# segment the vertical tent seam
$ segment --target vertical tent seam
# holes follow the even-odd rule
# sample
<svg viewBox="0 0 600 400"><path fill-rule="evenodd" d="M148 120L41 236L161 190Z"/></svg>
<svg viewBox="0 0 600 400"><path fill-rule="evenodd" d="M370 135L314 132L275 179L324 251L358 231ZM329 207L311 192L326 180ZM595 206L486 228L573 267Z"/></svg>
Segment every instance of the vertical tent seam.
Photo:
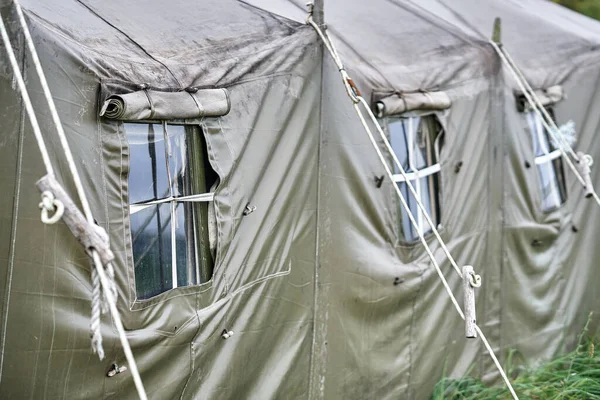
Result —
<svg viewBox="0 0 600 400"><path fill-rule="evenodd" d="M0 356L0 383L2 382L4 357L6 341L6 335L8 324L8 319L10 302L10 298L12 287L12 278L14 267L15 250L19 208L21 180L22 161L24 141L25 113L25 107L23 99L21 97L21 106L19 128L17 170L15 182L15 190L13 202L13 213L11 233L11 243L8 266L7 277L5 284L5 289L1 337ZM24 51L22 57L22 73L25 74L25 66L26 52Z"/></svg>
<svg viewBox="0 0 600 400"><path fill-rule="evenodd" d="M319 119L319 136L317 152L317 186L315 220L316 225L315 238L315 258L313 274L313 282L314 288L313 301L312 335L310 361L309 363L308 398L310 400L322 397L314 393L317 392L314 387L316 370L316 364L319 358L315 353L318 329L317 320L319 316L319 279L320 257L320 235L321 231L320 226L320 205L322 193L321 188L321 173L323 158L322 159L323 131L323 97L325 92L324 88L325 62L324 46L318 42L318 36L316 41L320 48L321 61ZM315 382L320 382L319 378Z"/></svg>
<svg viewBox="0 0 600 400"><path fill-rule="evenodd" d="M29 49L56 131L83 209L85 218L55 179L47 148L44 141L26 86L3 20L0 16L0 31L12 69L28 113L39 149L45 164L47 175L38 182L38 188L41 181L53 183L53 190L63 192L63 201L70 201L72 207L71 212L78 215L89 227L94 229L95 235L100 236L102 241L107 238L106 232L96 225L84 190L73 157L42 67L22 9L18 0L13 0L19 23L25 38L26 47ZM102 259L98 247L86 248L96 267L92 269L92 276L98 275L105 300L108 304L122 344L125 355L129 363L136 389L141 400L146 400L147 398L128 340L125 333L117 306L118 295L114 281L114 270L109 258L113 256L107 241L106 245L108 252ZM52 200L49 205L40 206L43 220L45 211L53 205L58 206L61 202ZM94 341L92 341L93 349L98 351L99 356L101 347L94 347ZM45 192L41 196L44 201Z"/></svg>

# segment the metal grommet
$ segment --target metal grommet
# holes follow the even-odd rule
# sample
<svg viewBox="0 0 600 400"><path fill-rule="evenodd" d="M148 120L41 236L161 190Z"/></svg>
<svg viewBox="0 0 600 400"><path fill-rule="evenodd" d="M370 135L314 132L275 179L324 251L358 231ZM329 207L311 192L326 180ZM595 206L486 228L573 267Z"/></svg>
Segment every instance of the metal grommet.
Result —
<svg viewBox="0 0 600 400"><path fill-rule="evenodd" d="M221 336L223 339L227 339L234 335L234 333L233 331L229 331L226 329L224 329L221 335Z"/></svg>
<svg viewBox="0 0 600 400"><path fill-rule="evenodd" d="M107 373L107 377L114 377L114 376L123 372L127 370L127 367L125 366L119 366L115 363L113 363L111 367Z"/></svg>
<svg viewBox="0 0 600 400"><path fill-rule="evenodd" d="M250 203L247 203L243 212L243 215L246 216L256 211L257 207L255 206L251 206Z"/></svg>

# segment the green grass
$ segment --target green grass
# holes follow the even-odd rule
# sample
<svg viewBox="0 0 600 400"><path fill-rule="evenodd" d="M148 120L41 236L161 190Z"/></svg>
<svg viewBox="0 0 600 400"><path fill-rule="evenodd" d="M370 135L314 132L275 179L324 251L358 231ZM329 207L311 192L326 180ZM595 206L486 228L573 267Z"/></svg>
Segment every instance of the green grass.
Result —
<svg viewBox="0 0 600 400"><path fill-rule="evenodd" d="M511 356L508 357L507 368L510 377L517 375L516 379L511 380L514 389L521 400L556 400L560 399L587 400L600 399L600 348L596 351L593 337L588 336L589 319L579 339L577 348L572 352L547 363L532 369L524 369L511 368ZM489 387L477 379L467 376L459 379L444 378L435 386L432 400L460 400L464 399L475 400L496 400L513 399L505 385Z"/></svg>

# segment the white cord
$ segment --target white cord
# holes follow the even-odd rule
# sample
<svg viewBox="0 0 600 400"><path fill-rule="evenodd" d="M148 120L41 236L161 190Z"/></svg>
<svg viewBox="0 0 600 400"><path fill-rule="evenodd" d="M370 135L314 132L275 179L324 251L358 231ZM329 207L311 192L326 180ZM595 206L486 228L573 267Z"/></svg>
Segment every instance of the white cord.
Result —
<svg viewBox="0 0 600 400"><path fill-rule="evenodd" d="M421 230L418 229L418 225L407 203L398 186L399 185L393 185L402 205L407 212L407 214L411 223L415 228L420 240L424 247L442 282L461 318L464 319L464 315L461 308L452 293L452 291L447 282L430 248L427 243ZM358 104L354 103L355 110L363 125L373 146L376 151L380 161L384 167L386 173L392 182L392 173L370 129L361 111Z"/></svg>
<svg viewBox="0 0 600 400"><path fill-rule="evenodd" d="M360 96L360 100L378 131L380 136L384 143L388 151L392 156L395 163L398 167L401 174L404 178L406 183L423 215L430 226L434 235L440 244L445 254L459 276L462 278L462 272L454 259L448 249L435 225L418 195L417 194L414 187L408 177L393 149L387 137L383 131L375 116L372 112L368 104L364 98Z"/></svg>
<svg viewBox="0 0 600 400"><path fill-rule="evenodd" d="M530 95L526 87L526 79L521 79L513 66L505 54L505 51L498 46L495 42L491 41L492 45L501 59L506 65L513 78L514 78L523 94L534 111L540 119L544 127L554 139L563 157L575 176L584 187L586 187L585 181L561 144L561 142L566 142L566 139L562 135L553 120L550 117L549 120L554 124L554 128L550 127L548 123L540 111L540 109L544 110L544 107L538 108L538 103L541 105L538 98L537 104ZM600 204L600 198L594 190L591 190L592 195L596 201L599 206ZM573 151L568 142L567 145L571 152ZM575 154L574 159L578 161L578 157ZM533 96L535 95L532 90Z"/></svg>
<svg viewBox="0 0 600 400"><path fill-rule="evenodd" d="M315 29L334 60L343 77L344 83L349 96L353 101L354 108L390 180L393 182L393 175L359 107L358 103L362 103L372 120L387 146L389 146L389 142L375 117L363 97L353 91L347 80L349 79L347 75L340 59L333 45L326 32L323 34L319 26L313 20L310 14L306 21ZM406 211L411 223L415 228L424 247L426 252L435 268L437 273L460 317L464 320L464 314L452 292L437 262L422 233L419 229L416 221L407 203L398 186L394 184L395 190L399 198L402 205ZM519 400L517 396L484 334L476 324L475 327L492 358L511 394L515 400ZM390 145L389 149L405 178L407 177ZM428 223L435 229L427 212L424 208L422 204L419 205L424 215L428 217ZM443 247L449 259L453 261L444 243ZM416 199L416 193L413 187L411 191ZM443 244L443 240L436 234L437 239ZM462 273L458 271L457 271L461 277ZM410 185L410 181L405 182Z"/></svg>
<svg viewBox="0 0 600 400"><path fill-rule="evenodd" d="M13 0L20 24L24 34L26 43L29 50L51 113L69 169L72 175L83 210L87 220L91 224L95 224L93 216L67 140L38 56L25 18L18 0ZM93 260L101 282L103 291L108 301L113 321L117 329L122 346L131 371L138 394L141 400L148 400L139 373L138 369L125 333L116 304L114 285L109 282L99 256L93 249ZM4 24L0 24L2 35L15 75L20 83L19 85L23 98L27 98L26 105L32 124L37 126L36 139L44 160L49 175L53 175L52 169L44 142L37 122L17 63Z"/></svg>
<svg viewBox="0 0 600 400"><path fill-rule="evenodd" d="M435 258L423 236L420 230L417 229L417 224L406 201L400 191L397 185L394 186L401 202L408 215L412 225L414 226L425 249L434 267L460 317L464 320L464 314L449 286ZM514 399L518 400L518 397L514 391L510 382L507 377L491 347L488 342L486 337L479 327L475 324L475 328L478 332L482 340L506 384ZM388 176L391 180L391 172L384 157L371 132L357 104L355 102L354 107L369 138L378 155L380 160L384 167ZM477 274L474 278L475 282L480 286L480 281ZM364 107L370 112L370 108ZM378 122L376 126L380 129Z"/></svg>
<svg viewBox="0 0 600 400"><path fill-rule="evenodd" d="M512 58L510 54L503 45L501 51L506 58L512 68L529 93L535 104L544 116L546 120L554 129L567 151L571 156L571 157L578 162L579 158L560 130L553 118L549 114L537 95L530 85L526 78ZM532 108L536 108L531 103Z"/></svg>
<svg viewBox="0 0 600 400"><path fill-rule="evenodd" d="M82 204L82 208L87 220L90 224L94 224L94 220L83 186L79 177L71 151L57 111L42 67L20 4L18 0L13 0L18 17L20 23L25 37L26 44L29 50L45 96L55 126L66 158L69 169L73 176L73 180L79 197Z"/></svg>
<svg viewBox="0 0 600 400"><path fill-rule="evenodd" d="M14 79L16 79L27 113L29 117L34 134L48 175L54 177L54 172L47 149L45 145L44 141L28 92L9 38L4 22L0 17L0 31L11 66L14 72Z"/></svg>
<svg viewBox="0 0 600 400"><path fill-rule="evenodd" d="M423 204L406 172L395 153L387 137L381 128L365 99L353 92L347 81L348 77L343 66L342 62L327 32L323 33L316 23L315 23L310 16L307 20L309 24L314 27L332 56L339 70L344 72L343 79L347 90L354 103L362 102L367 112L377 129L388 151L392 156L395 163L406 184L414 198L422 214L425 218L431 228L432 232L440 244L446 256L458 275L462 278L462 274L461 270L447 248L435 224L432 220ZM390 180L394 182L392 175L390 175ZM417 225L416 231L420 231ZM386 166L387 162L383 161Z"/></svg>

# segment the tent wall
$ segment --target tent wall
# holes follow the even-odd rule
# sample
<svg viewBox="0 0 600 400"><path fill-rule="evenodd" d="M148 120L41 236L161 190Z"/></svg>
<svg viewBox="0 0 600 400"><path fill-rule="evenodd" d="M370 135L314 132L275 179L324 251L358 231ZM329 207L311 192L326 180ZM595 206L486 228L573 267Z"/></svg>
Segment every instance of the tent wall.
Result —
<svg viewBox="0 0 600 400"><path fill-rule="evenodd" d="M597 276L596 267L597 249L594 244L599 207L593 200L584 198L581 186L566 166L568 200L563 206L550 213L544 213L541 209L539 181L535 167L527 168L526 163L533 165L533 143L526 129L526 119L517 110L512 90L506 88L505 120L508 144L505 166L505 217L502 286L503 293L501 346L505 349L515 349L523 361L547 359L572 347L591 311L595 311L599 304L592 284ZM554 82L564 85L567 99L555 105L555 115L559 125L571 120L576 123L578 140L576 148L593 155L598 154L597 144L593 140L598 125L598 114L593 110L600 64L582 68L564 80ZM594 173L593 182L598 186L598 175Z"/></svg>
<svg viewBox="0 0 600 400"><path fill-rule="evenodd" d="M320 210L321 266L318 278L318 308L326 308L317 314L326 320L316 337L326 351L325 384L320 394L322 398L427 398L434 384L444 373L463 375L472 363L476 363L482 349L478 341L465 339L463 322L455 311L421 244L407 246L400 243L396 223L400 205L389 179L385 178L381 188L377 188L374 178L385 172L344 91L335 66L326 58L324 78L323 116L342 116L324 119L323 128ZM455 87L450 93L453 106L438 116L446 129L446 145L442 150L441 192L443 237L458 263L486 266L483 293L498 292L498 281L489 277L494 269L487 258L494 255L488 252L489 227L498 223L493 219L490 176L496 170L489 155L498 150L493 148L490 136L491 106L494 87L470 84ZM462 285L434 238L428 239L454 292L460 294ZM481 298L478 302L478 317L485 325L490 318L486 303ZM454 172L459 161L464 163L459 173Z"/></svg>
<svg viewBox="0 0 600 400"><path fill-rule="evenodd" d="M307 388L311 349L314 288L317 158L321 83L321 51L311 28L270 16L262 11L230 0L229 10L249 22L239 27L250 32L221 31L220 35L239 35L246 41L241 44L226 37L217 43L217 27L232 20L227 13L203 28L212 30L213 43L196 43L198 63L183 54L164 53L178 43L155 43L133 29L154 25L152 20L131 25L121 24L116 14L109 18L128 31L126 37L79 3L31 4L28 20L96 220L110 234L120 300L118 306L150 398L235 398L241 393L254 398L302 397ZM2 203L2 284L6 336L2 338L1 398L135 398L130 372L106 378L112 363L125 364L121 347L108 315L103 318L105 359L100 362L90 349L89 324L91 290L90 267L87 258L64 224L44 225L39 221L39 194L34 183L45 173L31 129L24 120L5 57L2 61L1 91L6 102L2 151L3 182ZM210 161L222 180L215 197L219 236L213 280L200 286L177 288L146 301L136 300L128 211L129 149L121 123L98 118L99 98L103 90L132 83L163 87L217 85L228 88L234 108L225 118L198 120L206 139ZM74 197L75 192L29 57L24 67L29 89L60 181ZM187 47L192 39L180 36L208 37L206 33L183 31L165 23L161 32L172 41L177 34ZM244 217L243 212L246 204L256 205L256 211ZM114 10L108 5L94 10L109 16ZM222 329L235 331L228 341L221 338ZM186 17L189 23L203 13L201 8ZM12 198L15 182L20 188L20 196ZM17 156L23 159L22 169L17 175ZM104 41L93 43L92 35L104 36ZM19 139L25 140L19 154L17 147ZM209 55L220 59L203 63ZM15 224L15 235L11 237L11 221ZM68 23L72 13L80 19Z"/></svg>

